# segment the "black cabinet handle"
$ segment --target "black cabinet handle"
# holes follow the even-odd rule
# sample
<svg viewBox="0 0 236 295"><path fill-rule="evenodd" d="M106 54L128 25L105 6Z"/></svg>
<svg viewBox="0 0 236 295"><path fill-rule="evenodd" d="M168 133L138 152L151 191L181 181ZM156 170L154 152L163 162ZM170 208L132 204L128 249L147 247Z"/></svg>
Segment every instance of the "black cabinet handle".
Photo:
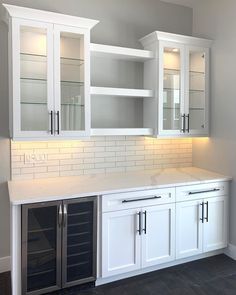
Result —
<svg viewBox="0 0 236 295"><path fill-rule="evenodd" d="M67 224L67 206L68 205L64 204L63 209L63 226L64 228Z"/></svg>
<svg viewBox="0 0 236 295"><path fill-rule="evenodd" d="M198 191L194 192L189 192L188 194L190 195L199 194L213 192L220 191L220 189L219 188L215 188L211 190Z"/></svg>
<svg viewBox="0 0 236 295"><path fill-rule="evenodd" d="M163 197L159 196L153 196L155 197L143 198L133 199L123 200L122 203L127 203L141 201L148 200L159 199Z"/></svg>
<svg viewBox="0 0 236 295"><path fill-rule="evenodd" d="M141 231L141 212L139 212L137 213L139 221L138 222L138 228L137 232L138 232L140 236L142 232Z"/></svg>
<svg viewBox="0 0 236 295"><path fill-rule="evenodd" d="M189 134L190 130L190 114L188 114L187 116L186 114L187 122L187 130L186 130Z"/></svg>
<svg viewBox="0 0 236 295"><path fill-rule="evenodd" d="M50 128L51 126L50 131L51 135L53 135L53 130L54 132L53 128L54 130L53 125L53 111L51 111L50 114L50 126L51 124Z"/></svg>
<svg viewBox="0 0 236 295"><path fill-rule="evenodd" d="M57 116L57 133L59 136L60 130L60 114L58 110L56 114Z"/></svg>
<svg viewBox="0 0 236 295"><path fill-rule="evenodd" d="M202 208L202 217L199 219L203 222L201 223L204 223L204 203L203 201L200 205Z"/></svg>
<svg viewBox="0 0 236 295"><path fill-rule="evenodd" d="M207 209L207 217L206 215L205 219L208 224L209 220L209 203L208 200L205 204L207 208L206 211Z"/></svg>
<svg viewBox="0 0 236 295"><path fill-rule="evenodd" d="M60 228L62 224L63 214L62 210L62 206L60 203L59 207L58 216L58 224Z"/></svg>
<svg viewBox="0 0 236 295"><path fill-rule="evenodd" d="M144 226L143 231L145 235L147 232L147 211L145 211L143 212L144 216Z"/></svg>
<svg viewBox="0 0 236 295"><path fill-rule="evenodd" d="M182 128L181 130L184 134L186 130L186 126L185 121L186 115L184 114L180 117L182 117Z"/></svg>

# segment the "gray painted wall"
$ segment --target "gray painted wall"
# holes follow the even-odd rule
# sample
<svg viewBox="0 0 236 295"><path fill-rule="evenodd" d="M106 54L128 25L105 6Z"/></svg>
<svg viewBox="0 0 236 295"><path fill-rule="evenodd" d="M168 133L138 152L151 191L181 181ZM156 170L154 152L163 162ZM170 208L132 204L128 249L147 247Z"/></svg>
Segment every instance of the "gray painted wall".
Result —
<svg viewBox="0 0 236 295"><path fill-rule="evenodd" d="M161 2L157 0L93 0L59 0L55 1L41 0L34 1L30 0L15 0L13 1L8 0L4 1L0 1L0 3L5 3L23 6L79 16L92 18L102 21L94 29L92 33L92 42L141 48L138 39L155 30L161 30L171 32L191 35L192 31L192 10L188 8ZM9 154L9 142L6 138L8 134L8 120L7 111L8 107L7 103L8 99L7 90L7 66L6 62L7 40L7 32L5 27L1 23L0 30L0 50L1 54L0 63L1 70L0 75L0 146L0 244L0 257L8 256L10 252L9 249L9 207L6 182L9 178L10 165Z"/></svg>
<svg viewBox="0 0 236 295"><path fill-rule="evenodd" d="M194 140L193 151L193 164L197 166L229 175L233 177L232 188L232 192L230 204L230 243L236 246L236 213L235 215L236 207L236 111L236 80L235 76L236 60L236 20L235 16L236 6L236 0L230 0L218 1L212 0L198 0L195 5L194 14L193 29L194 35L212 38L214 42L211 54L211 136L209 140L202 140L198 139Z"/></svg>

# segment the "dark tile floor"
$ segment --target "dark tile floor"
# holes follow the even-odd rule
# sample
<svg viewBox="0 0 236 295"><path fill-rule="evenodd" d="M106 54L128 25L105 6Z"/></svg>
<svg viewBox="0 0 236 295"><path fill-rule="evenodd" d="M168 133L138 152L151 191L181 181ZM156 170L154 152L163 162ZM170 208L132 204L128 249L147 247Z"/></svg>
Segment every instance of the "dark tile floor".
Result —
<svg viewBox="0 0 236 295"><path fill-rule="evenodd" d="M236 261L232 260L224 255L217 256L184 264L166 269L128 279L87 290L81 291L68 290L63 292L64 294L77 295L236 295ZM7 295L11 293L8 291L9 285L9 274L0 275L0 295Z"/></svg>

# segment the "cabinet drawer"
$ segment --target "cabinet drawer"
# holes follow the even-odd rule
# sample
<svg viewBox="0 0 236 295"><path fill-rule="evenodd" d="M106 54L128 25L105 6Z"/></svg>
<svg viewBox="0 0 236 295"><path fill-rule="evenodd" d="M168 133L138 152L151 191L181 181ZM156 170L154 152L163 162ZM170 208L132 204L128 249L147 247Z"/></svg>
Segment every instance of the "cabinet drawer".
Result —
<svg viewBox="0 0 236 295"><path fill-rule="evenodd" d="M114 211L142 207L155 205L175 202L175 188L164 188L166 189L161 189L142 191L131 192L116 194L111 194L102 196L102 212Z"/></svg>
<svg viewBox="0 0 236 295"><path fill-rule="evenodd" d="M215 182L217 183L212 183L204 184L194 185L179 187L176 188L176 201L178 202L198 199L211 197L228 195L229 189L229 184L226 182Z"/></svg>

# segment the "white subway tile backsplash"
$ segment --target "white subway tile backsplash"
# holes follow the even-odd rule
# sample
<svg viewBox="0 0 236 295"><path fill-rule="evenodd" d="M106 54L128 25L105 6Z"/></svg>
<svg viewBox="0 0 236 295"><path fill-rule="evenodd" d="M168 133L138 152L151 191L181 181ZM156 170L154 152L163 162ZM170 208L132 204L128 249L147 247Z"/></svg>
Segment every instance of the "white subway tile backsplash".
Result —
<svg viewBox="0 0 236 295"><path fill-rule="evenodd" d="M94 137L81 141L32 142L12 142L11 147L12 179L27 179L51 177L66 176L72 176L86 174L95 174L153 169L183 167L192 166L192 139L158 139L135 136L108 136L106 137ZM25 154L46 154L46 161L38 163L25 163Z"/></svg>

